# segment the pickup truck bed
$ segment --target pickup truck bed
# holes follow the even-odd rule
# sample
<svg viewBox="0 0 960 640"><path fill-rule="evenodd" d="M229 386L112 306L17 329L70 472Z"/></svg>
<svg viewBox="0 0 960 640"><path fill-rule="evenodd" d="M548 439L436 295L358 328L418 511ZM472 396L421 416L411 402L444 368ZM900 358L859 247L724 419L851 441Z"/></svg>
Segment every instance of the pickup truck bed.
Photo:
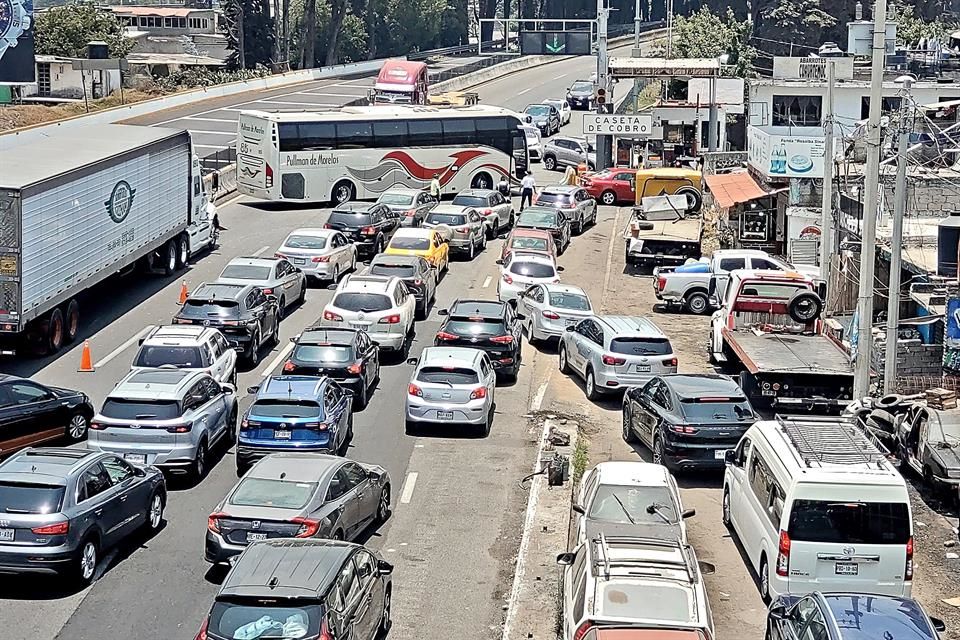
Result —
<svg viewBox="0 0 960 640"><path fill-rule="evenodd" d="M724 338L732 350L737 353L741 361L750 373L755 374L762 372L766 374L792 374L805 373L829 375L852 375L852 365L847 355L828 337L820 335L784 334L765 333L758 335L750 331L732 331L723 328Z"/></svg>
<svg viewBox="0 0 960 640"><path fill-rule="evenodd" d="M668 264L681 265L689 258L699 257L702 222L698 217L693 219L642 221L643 226L653 226L648 229L640 228L633 233L629 224L624 234L626 241L625 259L627 263L638 264L652 264L657 265Z"/></svg>

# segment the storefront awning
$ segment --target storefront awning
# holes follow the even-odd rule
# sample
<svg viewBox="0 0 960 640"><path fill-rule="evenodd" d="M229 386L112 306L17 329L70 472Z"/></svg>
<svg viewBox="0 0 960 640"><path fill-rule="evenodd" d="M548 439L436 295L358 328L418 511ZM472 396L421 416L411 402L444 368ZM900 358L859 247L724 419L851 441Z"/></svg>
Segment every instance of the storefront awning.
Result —
<svg viewBox="0 0 960 640"><path fill-rule="evenodd" d="M769 195L766 191L763 190L747 172L738 172L725 174L707 175L704 179L709 189L720 208L727 209L737 204L748 202Z"/></svg>

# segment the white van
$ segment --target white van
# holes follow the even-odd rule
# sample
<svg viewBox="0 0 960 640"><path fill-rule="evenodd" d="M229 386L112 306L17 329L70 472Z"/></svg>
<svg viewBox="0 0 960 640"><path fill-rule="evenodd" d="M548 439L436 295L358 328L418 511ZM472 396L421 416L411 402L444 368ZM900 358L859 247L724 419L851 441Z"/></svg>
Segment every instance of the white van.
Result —
<svg viewBox="0 0 960 640"><path fill-rule="evenodd" d="M840 418L778 417L774 420L760 421L749 428L735 449L727 452L723 499L723 522L734 530L759 577L761 594L766 599L785 594L804 594L815 591L874 593L910 597L913 577L913 542L911 509L905 482L897 470L852 422Z"/></svg>

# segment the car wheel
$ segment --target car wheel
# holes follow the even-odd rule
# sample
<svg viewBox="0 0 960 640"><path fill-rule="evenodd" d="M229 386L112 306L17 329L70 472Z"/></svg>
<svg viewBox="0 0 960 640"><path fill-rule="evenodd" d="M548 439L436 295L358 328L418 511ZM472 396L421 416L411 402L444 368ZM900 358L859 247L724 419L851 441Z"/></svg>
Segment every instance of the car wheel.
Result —
<svg viewBox="0 0 960 640"><path fill-rule="evenodd" d="M390 485L386 484L381 491L379 497L376 515L376 524L381 525L387 521L390 515Z"/></svg>
<svg viewBox="0 0 960 640"><path fill-rule="evenodd" d="M85 540L81 545L74 560L74 577L79 584L83 586L89 585L93 580L96 573L99 551L97 541L91 537Z"/></svg>
<svg viewBox="0 0 960 640"><path fill-rule="evenodd" d="M478 427L477 435L482 438L484 438L488 436L490 432L493 414L493 407L491 407L485 418L483 423Z"/></svg>
<svg viewBox="0 0 960 640"><path fill-rule="evenodd" d="M389 631L392 625L391 618L392 588L388 587L385 592L383 610L379 627L379 634L384 637Z"/></svg>
<svg viewBox="0 0 960 640"><path fill-rule="evenodd" d="M425 320L427 316L427 303L425 300L422 304L418 304L415 309L415 320Z"/></svg>
<svg viewBox="0 0 960 640"><path fill-rule="evenodd" d="M638 440L632 428L631 423L632 420L628 410L625 406L622 412L622 436L624 441L629 444L636 443Z"/></svg>
<svg viewBox="0 0 960 640"><path fill-rule="evenodd" d="M260 358L259 354L260 340L260 333L258 328L252 336L245 356L248 362L252 366L256 366L259 362Z"/></svg>
<svg viewBox="0 0 960 640"><path fill-rule="evenodd" d="M763 602L767 605L770 601L770 592L768 564L765 556L761 557L759 572L759 582L760 594Z"/></svg>
<svg viewBox="0 0 960 640"><path fill-rule="evenodd" d="M418 432L418 427L416 423L409 420L405 420L405 435L416 435Z"/></svg>
<svg viewBox="0 0 960 640"><path fill-rule="evenodd" d="M469 244L468 251L468 259L471 260L474 258L476 249L476 243L473 239Z"/></svg>
<svg viewBox="0 0 960 640"><path fill-rule="evenodd" d="M688 294L685 298L684 304L688 312L697 315L703 315L709 310L709 299L706 293L701 291L696 291Z"/></svg>
<svg viewBox="0 0 960 640"><path fill-rule="evenodd" d="M226 425L226 431L224 435L224 440L227 448L236 443L237 435L237 421L238 415L237 410L235 407L231 412Z"/></svg>
<svg viewBox="0 0 960 640"><path fill-rule="evenodd" d="M604 205L613 206L616 202L616 194L611 190L607 190L602 192L600 197L601 201Z"/></svg>
<svg viewBox="0 0 960 640"><path fill-rule="evenodd" d="M568 374L571 372L567 358L566 347L561 343L558 354L559 369L561 373Z"/></svg>
<svg viewBox="0 0 960 640"><path fill-rule="evenodd" d="M306 294L308 283L305 277L300 287L300 293L297 300L298 306L302 306L306 300Z"/></svg>
<svg viewBox="0 0 960 640"><path fill-rule="evenodd" d="M600 395L599 391L596 386L594 374L592 368L588 368L585 380L586 392L586 396L589 400L594 401L598 399Z"/></svg>
<svg viewBox="0 0 960 640"><path fill-rule="evenodd" d="M652 449L652 462L655 464L665 465L664 460L663 443L661 437L655 434Z"/></svg>
<svg viewBox="0 0 960 640"><path fill-rule="evenodd" d="M332 283L337 284L339 281L340 276L339 267L338 265L335 265L334 268L331 281Z"/></svg>
<svg viewBox="0 0 960 640"><path fill-rule="evenodd" d="M285 296L282 296L279 300L279 305L277 315L279 320L283 320L285 316L286 312L286 303Z"/></svg>
<svg viewBox="0 0 960 640"><path fill-rule="evenodd" d="M72 415L68 423L67 432L68 439L73 442L78 442L86 438L89 426L89 418L82 413L79 412Z"/></svg>
<svg viewBox="0 0 960 640"><path fill-rule="evenodd" d="M543 162L544 168L551 171L555 170L557 166L556 159L552 155L544 156Z"/></svg>
<svg viewBox="0 0 960 640"><path fill-rule="evenodd" d="M731 528L730 505L730 500L729 489L724 488L724 491L722 501L722 522L727 529Z"/></svg>
<svg viewBox="0 0 960 640"><path fill-rule="evenodd" d="M381 236L378 240L376 247L375 254L379 254L383 252L385 248L385 243L383 237Z"/></svg>
<svg viewBox="0 0 960 640"><path fill-rule="evenodd" d="M206 440L201 440L197 447L195 458L192 465L191 472L191 476L194 483L199 483L205 477L207 470L207 461L208 453Z"/></svg>
<svg viewBox="0 0 960 640"><path fill-rule="evenodd" d="M269 341L271 347L275 346L279 343L280 339L279 334L279 327L281 318L278 315L273 331L270 336Z"/></svg>
<svg viewBox="0 0 960 640"><path fill-rule="evenodd" d="M486 240L492 240L496 238L499 234L499 222L495 222L494 224L488 226L485 236Z"/></svg>
<svg viewBox="0 0 960 640"><path fill-rule="evenodd" d="M163 495L158 491L152 494L148 503L146 523L146 527L148 531L153 532L157 531L161 527L163 520L164 508L165 504Z"/></svg>

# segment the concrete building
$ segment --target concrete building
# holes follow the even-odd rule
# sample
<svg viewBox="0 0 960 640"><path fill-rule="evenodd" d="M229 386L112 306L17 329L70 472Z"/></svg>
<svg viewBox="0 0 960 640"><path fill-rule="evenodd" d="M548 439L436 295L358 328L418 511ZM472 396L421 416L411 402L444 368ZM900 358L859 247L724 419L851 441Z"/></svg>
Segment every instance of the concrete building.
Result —
<svg viewBox="0 0 960 640"><path fill-rule="evenodd" d="M120 88L121 75L119 69L99 70L82 70L73 68L74 59L38 54L35 58L37 83L23 86L21 95L29 101L43 102L47 101L82 100L86 90L88 98L97 98L109 95Z"/></svg>

